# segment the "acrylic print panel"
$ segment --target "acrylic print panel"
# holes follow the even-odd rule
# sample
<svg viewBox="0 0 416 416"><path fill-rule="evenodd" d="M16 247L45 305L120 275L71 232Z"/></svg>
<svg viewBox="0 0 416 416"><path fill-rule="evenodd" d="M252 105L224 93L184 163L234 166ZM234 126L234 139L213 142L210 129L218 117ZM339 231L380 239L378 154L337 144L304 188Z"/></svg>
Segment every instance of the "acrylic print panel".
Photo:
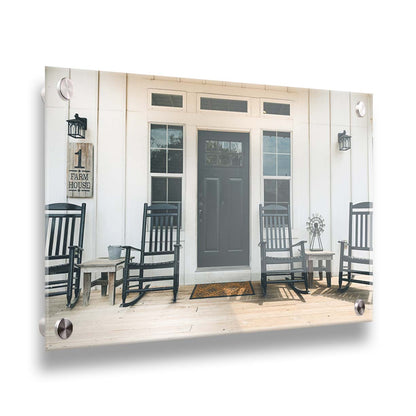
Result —
<svg viewBox="0 0 416 416"><path fill-rule="evenodd" d="M45 331L46 349L57 349L171 339L372 321L372 227L373 223L372 184L372 98L371 94L186 79L50 67L45 72ZM75 119L78 130L69 125Z"/></svg>

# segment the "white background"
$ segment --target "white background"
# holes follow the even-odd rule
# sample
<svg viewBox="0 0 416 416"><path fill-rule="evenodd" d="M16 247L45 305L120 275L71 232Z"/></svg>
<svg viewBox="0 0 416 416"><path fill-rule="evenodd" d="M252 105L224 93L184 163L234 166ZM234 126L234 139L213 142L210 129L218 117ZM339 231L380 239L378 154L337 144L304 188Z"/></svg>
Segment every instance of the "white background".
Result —
<svg viewBox="0 0 416 416"><path fill-rule="evenodd" d="M413 267L415 227L415 77L414 16L410 1L286 1L282 2L170 1L127 2L41 1L5 3L2 7L0 30L2 58L1 75L1 181L2 189L1 240L2 285L1 308L1 413L6 414L166 414L299 414L340 415L392 413L408 415L415 411L415 307L416 285ZM44 353L37 325L41 314L42 244L41 240L43 177L42 118L40 94L44 65L293 86L374 93L375 130L376 278L373 324L353 325L114 347Z"/></svg>

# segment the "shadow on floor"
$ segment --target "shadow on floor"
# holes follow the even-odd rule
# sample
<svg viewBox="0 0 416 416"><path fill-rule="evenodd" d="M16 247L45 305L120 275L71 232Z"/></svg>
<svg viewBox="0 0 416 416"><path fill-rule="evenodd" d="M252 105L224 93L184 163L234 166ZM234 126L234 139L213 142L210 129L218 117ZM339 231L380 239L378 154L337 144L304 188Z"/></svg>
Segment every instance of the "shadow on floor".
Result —
<svg viewBox="0 0 416 416"><path fill-rule="evenodd" d="M372 286L368 286L360 284L353 283L345 292L340 292L338 289L338 279L332 278L332 285L329 289L326 285L326 280L318 281L314 281L314 286L311 291L311 296L322 296L345 301L353 303L358 299L362 299L366 304L373 304L373 293Z"/></svg>

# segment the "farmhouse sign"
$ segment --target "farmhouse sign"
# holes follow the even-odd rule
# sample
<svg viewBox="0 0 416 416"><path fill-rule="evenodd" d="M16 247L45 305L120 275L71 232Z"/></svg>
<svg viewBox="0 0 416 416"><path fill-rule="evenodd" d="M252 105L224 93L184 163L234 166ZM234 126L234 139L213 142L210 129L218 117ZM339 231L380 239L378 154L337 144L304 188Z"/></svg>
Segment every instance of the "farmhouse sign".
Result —
<svg viewBox="0 0 416 416"><path fill-rule="evenodd" d="M93 159L93 144L89 143L69 143L68 146L67 182L67 197L72 198L84 198L93 197L93 178L94 174Z"/></svg>

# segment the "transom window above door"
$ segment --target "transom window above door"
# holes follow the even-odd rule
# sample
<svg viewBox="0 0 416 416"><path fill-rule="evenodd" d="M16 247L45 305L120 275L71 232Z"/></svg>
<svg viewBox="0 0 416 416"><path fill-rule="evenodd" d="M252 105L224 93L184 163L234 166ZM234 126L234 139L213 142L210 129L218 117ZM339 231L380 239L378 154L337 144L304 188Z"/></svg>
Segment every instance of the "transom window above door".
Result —
<svg viewBox="0 0 416 416"><path fill-rule="evenodd" d="M151 173L183 173L183 126L169 125L151 124L150 143Z"/></svg>
<svg viewBox="0 0 416 416"><path fill-rule="evenodd" d="M160 93L152 93L151 96L151 106L169 107L182 108L183 106L183 95L174 94Z"/></svg>
<svg viewBox="0 0 416 416"><path fill-rule="evenodd" d="M248 101L246 100L229 99L223 98L200 97L200 109L203 110L220 111L229 112L233 112L248 113Z"/></svg>

